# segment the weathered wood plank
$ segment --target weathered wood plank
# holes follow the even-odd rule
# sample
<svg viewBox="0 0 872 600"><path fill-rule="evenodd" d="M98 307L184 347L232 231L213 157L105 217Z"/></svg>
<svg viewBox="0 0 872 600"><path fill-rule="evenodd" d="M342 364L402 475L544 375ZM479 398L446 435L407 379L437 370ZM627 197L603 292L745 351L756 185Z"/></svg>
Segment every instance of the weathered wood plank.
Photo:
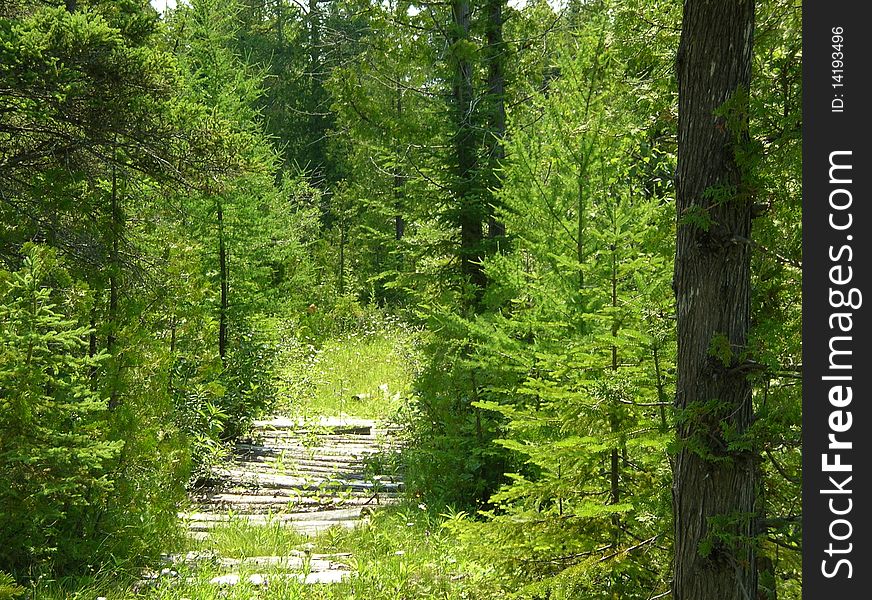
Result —
<svg viewBox="0 0 872 600"><path fill-rule="evenodd" d="M251 439L235 445L231 459L192 495L194 507L180 516L187 521L189 536L204 541L216 526L239 520L255 526L281 525L305 535L316 535L332 527L352 528L365 521L372 507L397 502L403 487L402 478L396 475L372 475L368 462L376 455L400 452L399 427L369 420L340 417L309 419L276 417L255 421ZM213 578L213 585L228 586L246 582L252 585L266 585L269 579L293 578L306 584L335 583L352 576L344 560L347 555L317 555L295 550L287 556L251 557L212 557L205 560L222 569L249 570L268 567L280 571L301 571L297 573L244 574L230 573Z"/></svg>
<svg viewBox="0 0 872 600"><path fill-rule="evenodd" d="M281 573L241 575L237 573L233 573L215 577L209 582L213 585L225 587L232 587L244 581L251 585L260 587L268 585L269 580L294 579L308 585L323 584L333 584L342 582L351 576L353 572L346 570L329 570L306 573Z"/></svg>

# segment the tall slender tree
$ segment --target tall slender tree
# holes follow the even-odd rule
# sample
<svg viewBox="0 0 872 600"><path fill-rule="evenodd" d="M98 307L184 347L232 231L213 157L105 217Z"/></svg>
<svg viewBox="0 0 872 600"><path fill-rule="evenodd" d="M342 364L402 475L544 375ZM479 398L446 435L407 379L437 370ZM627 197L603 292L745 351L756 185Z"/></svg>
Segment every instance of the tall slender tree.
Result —
<svg viewBox="0 0 872 600"><path fill-rule="evenodd" d="M493 204L494 198L493 189L499 187L501 181L497 175L500 163L505 159L504 140L507 128L506 121L505 92L506 85L505 76L506 46L503 33L504 11L505 0L488 0L486 22L486 47L488 110L488 133L490 137L487 143L489 184L491 191L491 205L488 209L488 237L495 238L506 236L505 224L497 220L493 215L494 209Z"/></svg>
<svg viewBox="0 0 872 600"><path fill-rule="evenodd" d="M453 70L452 90L453 138L455 181L454 190L460 234L460 272L480 291L484 287L486 280L481 263L481 245L483 234L483 212L476 188L475 168L477 147L473 117L475 104L473 76L473 61L474 45L471 39L472 8L469 0L453 0L451 6L451 24L450 28L451 58Z"/></svg>
<svg viewBox="0 0 872 600"><path fill-rule="evenodd" d="M229 348L231 301L230 232L232 225L228 222L236 199L232 175L240 176L258 161L254 157L257 143L254 104L260 92L259 83L233 51L232 42L238 26L238 6L230 0L196 0L180 13L189 30L188 51L182 56L183 62L194 76L190 79L192 90L208 108L211 118L223 122L227 135L231 136L246 164L234 164L223 177L212 177L199 184L208 197L209 211L214 217L214 228L219 297L218 315L219 319L218 350L222 363L226 365ZM238 157L234 155L229 157L231 163Z"/></svg>

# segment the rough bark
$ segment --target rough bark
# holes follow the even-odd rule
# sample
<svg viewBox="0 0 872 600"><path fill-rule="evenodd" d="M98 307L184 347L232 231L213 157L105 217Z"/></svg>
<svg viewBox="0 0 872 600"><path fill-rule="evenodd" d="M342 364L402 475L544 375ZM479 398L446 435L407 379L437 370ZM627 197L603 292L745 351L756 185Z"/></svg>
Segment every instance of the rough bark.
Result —
<svg viewBox="0 0 872 600"><path fill-rule="evenodd" d="M747 137L747 122L739 109L750 83L754 16L754 0L686 0L677 67L679 87L679 151L676 181L678 223L674 282L678 316L677 436L681 447L675 463L673 488L675 541L673 600L750 600L757 596L756 562L752 539L756 492L755 459L752 452L731 449L730 439L743 434L752 422L751 388L741 364L750 322L750 268L751 202L736 155L737 148Z"/></svg>

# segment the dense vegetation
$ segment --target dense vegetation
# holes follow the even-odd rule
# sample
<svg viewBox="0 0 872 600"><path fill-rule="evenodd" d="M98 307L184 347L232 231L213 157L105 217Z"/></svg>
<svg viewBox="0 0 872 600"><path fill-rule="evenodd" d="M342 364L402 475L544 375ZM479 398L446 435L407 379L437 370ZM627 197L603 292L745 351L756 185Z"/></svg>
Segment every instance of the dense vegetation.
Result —
<svg viewBox="0 0 872 600"><path fill-rule="evenodd" d="M176 515L187 486L206 474L253 418L268 411L394 417L409 425L411 439L403 459L410 505L374 521L363 531L318 543L359 550L362 565L381 564L335 598L386 588L403 597L478 598L799 598L800 577L801 49L799 7L787 0L686 0L684 8L667 0L372 2L368 0L190 0L161 16L144 0L0 1L0 598L14 597L42 578L81 577L125 581L183 542Z"/></svg>

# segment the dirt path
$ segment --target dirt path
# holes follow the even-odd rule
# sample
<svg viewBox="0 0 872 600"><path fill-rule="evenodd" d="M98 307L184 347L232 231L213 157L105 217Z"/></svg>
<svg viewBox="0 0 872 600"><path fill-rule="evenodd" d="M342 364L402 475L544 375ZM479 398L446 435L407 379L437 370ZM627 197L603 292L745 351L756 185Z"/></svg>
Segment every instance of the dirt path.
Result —
<svg viewBox="0 0 872 600"><path fill-rule="evenodd" d="M193 538L206 539L215 526L231 519L243 519L255 525L282 525L310 537L335 526L349 528L356 526L379 506L395 502L402 488L402 481L382 468L399 448L398 428L371 420L327 417L312 420L292 419L278 417L255 422L251 437L236 444L230 461L215 473L215 478L193 495L194 509L182 515ZM276 571L309 583L327 583L339 581L350 575L349 555L316 555L299 548L288 551L286 556L236 557L176 557L180 562L208 558L226 573L212 580L217 585L232 585L244 578L256 584L269 576L251 572L259 567L269 567L273 578Z"/></svg>

